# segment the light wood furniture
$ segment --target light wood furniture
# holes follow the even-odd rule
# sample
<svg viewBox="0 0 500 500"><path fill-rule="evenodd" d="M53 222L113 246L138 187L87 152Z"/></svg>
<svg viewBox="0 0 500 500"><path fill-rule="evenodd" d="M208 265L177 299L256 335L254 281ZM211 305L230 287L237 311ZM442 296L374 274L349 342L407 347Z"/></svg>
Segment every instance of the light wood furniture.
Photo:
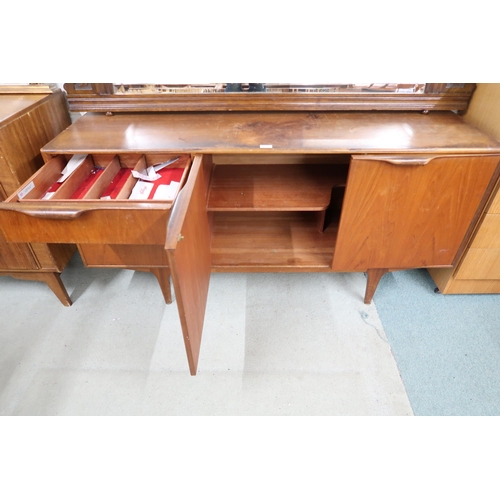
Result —
<svg viewBox="0 0 500 500"><path fill-rule="evenodd" d="M36 85L34 89L20 89L29 94L21 93L19 88L8 88L9 92L4 94L7 89L0 89L0 202L11 195L44 163L40 152L40 148L71 124L64 94L60 91L51 91ZM73 245L53 245L49 242L37 243L7 243L2 231L4 227L0 225L0 275L7 275L20 279L42 281L48 285L64 305L70 305L71 301L60 278L60 274L77 248Z"/></svg>
<svg viewBox="0 0 500 500"><path fill-rule="evenodd" d="M477 294L500 293L500 185L498 185L492 194L483 213L479 219L473 234L468 243L457 265L451 268L443 269L434 269L428 270L442 294ZM487 133L492 137L500 141L500 84L478 84L476 92L464 117L465 121Z"/></svg>
<svg viewBox="0 0 500 500"><path fill-rule="evenodd" d="M365 301L370 303L381 275L390 270L424 267L449 267L455 264L499 176L500 143L466 123L454 113L346 112L238 112L222 113L87 114L42 148L46 165L0 207L0 220L11 242L76 243L87 265L156 269L171 274L191 373L196 374L207 295L211 272L367 272L368 280ZM59 199L39 200L44 191L73 155L88 154L87 161L107 169L116 164L129 169L186 154L191 158L185 184L173 202L118 200L100 200L99 192L83 200ZM71 174L83 179L85 166Z"/></svg>

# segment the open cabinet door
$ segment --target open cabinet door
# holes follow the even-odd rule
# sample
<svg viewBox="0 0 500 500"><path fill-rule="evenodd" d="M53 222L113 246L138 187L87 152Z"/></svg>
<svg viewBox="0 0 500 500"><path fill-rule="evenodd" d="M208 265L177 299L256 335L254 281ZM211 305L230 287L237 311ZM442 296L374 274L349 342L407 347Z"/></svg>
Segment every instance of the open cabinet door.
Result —
<svg viewBox="0 0 500 500"><path fill-rule="evenodd" d="M210 156L196 155L188 179L184 187L178 195L169 220L167 232L166 248L184 339L191 376L196 374L206 306L211 269L210 240L211 235L206 207L207 190L212 166Z"/></svg>

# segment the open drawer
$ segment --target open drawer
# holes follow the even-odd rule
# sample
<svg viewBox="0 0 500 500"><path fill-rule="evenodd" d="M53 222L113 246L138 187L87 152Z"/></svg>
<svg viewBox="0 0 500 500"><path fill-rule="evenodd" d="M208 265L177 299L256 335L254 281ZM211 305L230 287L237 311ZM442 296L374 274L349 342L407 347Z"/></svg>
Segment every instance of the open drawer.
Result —
<svg viewBox="0 0 500 500"><path fill-rule="evenodd" d="M119 244L164 245L166 240L167 225L173 205L189 176L193 161L201 161L201 156L193 158L186 154L128 154L117 154L57 155L52 158L17 191L2 204L0 218L7 240L13 242Z"/></svg>
<svg viewBox="0 0 500 500"><path fill-rule="evenodd" d="M168 263L172 279L191 374L196 374L211 272L210 231L206 207L209 182L212 169L211 157L200 155L184 155L186 161L180 189L173 201L113 199L100 199L105 189L102 185L93 192L89 191L80 199L71 199L72 194L62 192L65 196L42 200L49 187L58 179L69 158L61 155L52 159L13 195L0 205L0 221L5 234L9 241L63 243L67 242L112 245L130 245L136 248L136 256L143 255L144 259L133 263L139 267L151 264L148 260L148 245L159 245L166 253L167 261L162 260L162 267ZM121 168L137 168L137 163L152 165L159 161L163 162L177 155L127 155L117 157ZM98 161L107 169L116 159L115 155L92 155L90 163L71 174L81 176L73 193L80 187ZM100 178L107 174L105 169ZM146 248L145 255L140 248Z"/></svg>

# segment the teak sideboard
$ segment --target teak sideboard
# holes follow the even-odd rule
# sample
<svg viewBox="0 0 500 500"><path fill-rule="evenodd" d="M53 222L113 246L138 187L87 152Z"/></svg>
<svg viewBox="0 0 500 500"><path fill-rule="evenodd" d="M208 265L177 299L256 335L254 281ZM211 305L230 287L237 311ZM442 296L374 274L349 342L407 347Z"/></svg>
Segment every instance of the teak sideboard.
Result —
<svg viewBox="0 0 500 500"><path fill-rule="evenodd" d="M500 143L468 124L452 112L224 112L86 114L49 143L42 150L46 165L1 205L0 220L10 242L77 244L86 266L121 267L155 272L168 303L172 278L191 374L196 372L211 272L367 272L366 304L370 302L381 276L388 271L413 268L448 267L455 263L485 205L499 175ZM141 169L180 156L186 161L182 187L173 201L129 200L130 186L116 199L100 199L106 185L119 169ZM69 185L59 196L46 200L39 199L74 155L87 155L83 164L65 181ZM95 164L105 171L100 185L82 199L72 200L70 195Z"/></svg>

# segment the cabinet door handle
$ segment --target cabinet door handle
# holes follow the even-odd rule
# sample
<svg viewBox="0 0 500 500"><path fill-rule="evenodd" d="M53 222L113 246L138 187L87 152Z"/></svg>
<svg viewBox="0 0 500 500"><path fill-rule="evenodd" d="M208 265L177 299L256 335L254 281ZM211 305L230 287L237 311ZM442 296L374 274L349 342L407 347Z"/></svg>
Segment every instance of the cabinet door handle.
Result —
<svg viewBox="0 0 500 500"><path fill-rule="evenodd" d="M437 156L410 157L398 156L387 156L379 155L381 156L367 155L353 155L351 159L358 160L370 160L387 162L388 163L399 166L423 166L429 163L433 160L437 158Z"/></svg>
<svg viewBox="0 0 500 500"><path fill-rule="evenodd" d="M428 164L434 158L390 158L386 159L382 159L382 160L394 165L403 166L423 166Z"/></svg>

